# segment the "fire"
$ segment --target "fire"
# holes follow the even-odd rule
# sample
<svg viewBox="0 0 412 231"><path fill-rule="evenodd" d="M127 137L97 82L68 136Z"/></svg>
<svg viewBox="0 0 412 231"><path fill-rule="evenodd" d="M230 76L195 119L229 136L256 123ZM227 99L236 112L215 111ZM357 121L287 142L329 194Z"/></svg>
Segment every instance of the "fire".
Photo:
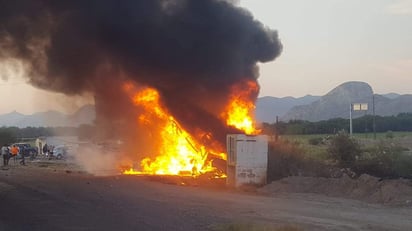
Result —
<svg viewBox="0 0 412 231"><path fill-rule="evenodd" d="M140 153L140 155L145 156L140 163L140 170L136 170L132 168L123 171L124 174L166 175L197 176L207 173L213 173L215 178L225 177L224 173L214 168L208 157L212 152L215 157L225 160L227 155L221 150L212 150L193 138L193 136L183 129L179 123L166 109L161 103L159 93L155 89L147 87L142 88L138 88L131 83L126 83L123 87L125 91L129 94L134 104L138 107L143 109L141 114L137 118L137 122L148 127L151 132L156 132L159 138L156 153ZM247 134L257 134L259 131L254 128L255 124L252 118L252 113L255 107L254 102L249 99L257 92L258 87L256 82L251 81L234 86L232 90L232 94L226 107L225 112L221 113L221 119L226 121L228 125L233 126L243 131ZM210 134L197 134L196 137L203 137L202 139L212 140ZM155 156L154 159L148 156Z"/></svg>
<svg viewBox="0 0 412 231"><path fill-rule="evenodd" d="M124 174L175 175L191 175L195 176L207 172L216 171L207 160L208 152L212 151L201 145L193 139L191 135L184 130L180 125L161 105L159 93L154 88L144 88L138 91L129 83L124 86L125 91L135 91L131 96L135 105L143 108L144 112L138 118L138 122L142 124L149 124L156 120L156 127L160 126L159 134L161 139L157 152L154 159L147 157L141 161L141 171L136 171L132 168L123 172Z"/></svg>
<svg viewBox="0 0 412 231"><path fill-rule="evenodd" d="M260 131L255 128L255 124L253 119L252 114L255 109L254 102L250 100L250 96L258 91L258 86L256 82L252 81L248 81L242 85L237 85L233 87L230 102L226 108L226 112L222 114L222 117L226 119L227 124L235 127L241 130L250 135L259 133Z"/></svg>
<svg viewBox="0 0 412 231"><path fill-rule="evenodd" d="M181 129L173 117L169 117L169 119L161 133L163 143L159 151L160 155L154 160L147 158L143 159L141 163L144 172L160 175L196 175L201 171L208 171L203 167L207 156L207 152L203 146L196 148L197 146L188 133Z"/></svg>

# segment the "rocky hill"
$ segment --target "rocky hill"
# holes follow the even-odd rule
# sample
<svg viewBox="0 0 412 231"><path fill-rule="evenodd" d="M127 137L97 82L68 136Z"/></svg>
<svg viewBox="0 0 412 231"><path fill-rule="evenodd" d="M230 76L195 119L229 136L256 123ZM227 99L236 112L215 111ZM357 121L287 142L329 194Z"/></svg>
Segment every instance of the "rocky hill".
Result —
<svg viewBox="0 0 412 231"><path fill-rule="evenodd" d="M281 118L283 121L296 120L318 121L331 119L332 118L349 118L350 106L353 103L368 103L368 111L352 111L352 117L354 118L362 116L366 114L373 114L373 100L375 107L375 114L378 115L385 116L396 115L403 112L412 112L412 95L402 95L390 94L390 97L377 94L373 95L373 91L370 85L366 83L352 81L354 82L347 82L340 85L319 99L307 105L295 106L290 110Z"/></svg>

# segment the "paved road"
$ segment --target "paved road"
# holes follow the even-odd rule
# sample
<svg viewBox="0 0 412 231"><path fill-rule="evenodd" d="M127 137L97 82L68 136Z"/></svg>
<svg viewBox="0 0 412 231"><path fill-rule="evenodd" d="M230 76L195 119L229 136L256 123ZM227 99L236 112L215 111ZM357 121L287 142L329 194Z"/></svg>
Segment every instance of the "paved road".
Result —
<svg viewBox="0 0 412 231"><path fill-rule="evenodd" d="M280 195L275 197L235 192L225 189L172 185L133 176L120 176L96 177L80 172L60 168L32 166L13 166L7 170L0 170L0 230L147 230L211 230L224 224L237 223L251 223L275 226L287 224L293 224L304 230L412 230L412 208L391 208L354 201L307 194Z"/></svg>

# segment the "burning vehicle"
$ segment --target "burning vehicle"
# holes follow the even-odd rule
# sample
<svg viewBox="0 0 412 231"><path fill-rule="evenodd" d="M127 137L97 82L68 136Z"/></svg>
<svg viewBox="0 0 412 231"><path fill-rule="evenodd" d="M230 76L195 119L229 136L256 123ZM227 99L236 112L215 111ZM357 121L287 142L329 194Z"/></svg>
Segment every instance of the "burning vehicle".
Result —
<svg viewBox="0 0 412 231"><path fill-rule="evenodd" d="M123 1L107 0L75 1L18 0L4 2L0 11L0 61L9 63L15 67L21 67L28 77L27 81L36 87L69 95L93 94L95 100L97 133L95 139L101 140L120 139L125 143L117 155L116 166L126 174L199 176L210 173L216 177L225 177L224 169L216 168L227 158L225 146L226 134L259 134L253 116L254 104L259 92L257 63L271 61L281 53L282 48L277 32L264 26L247 11L232 1L218 0L127 0Z"/></svg>

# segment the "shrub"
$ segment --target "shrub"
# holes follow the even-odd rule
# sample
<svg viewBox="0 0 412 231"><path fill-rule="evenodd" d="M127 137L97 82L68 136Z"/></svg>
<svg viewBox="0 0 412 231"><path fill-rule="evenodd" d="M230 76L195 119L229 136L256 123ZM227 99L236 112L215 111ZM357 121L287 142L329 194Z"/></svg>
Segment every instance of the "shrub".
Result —
<svg viewBox="0 0 412 231"><path fill-rule="evenodd" d="M314 145L318 145L323 144L323 138L321 137L312 137L314 138L310 138L308 141L309 144Z"/></svg>
<svg viewBox="0 0 412 231"><path fill-rule="evenodd" d="M306 157L306 150L303 149L299 143L295 142L290 142L287 140L280 140L269 144L268 160L268 181L277 180L289 176L327 176L329 168L326 168L324 163L322 161L311 159Z"/></svg>
<svg viewBox="0 0 412 231"><path fill-rule="evenodd" d="M359 157L361 153L361 149L359 144L346 133L344 132L340 132L331 138L330 143L328 150L329 153L331 158L338 163L339 166L347 168L348 167L352 167L357 158Z"/></svg>
<svg viewBox="0 0 412 231"><path fill-rule="evenodd" d="M412 155L403 152L398 155L397 155L395 160L393 164L394 171L397 177L400 177L412 179Z"/></svg>
<svg viewBox="0 0 412 231"><path fill-rule="evenodd" d="M364 150L362 157L356 163L353 167L353 170L359 174L366 173L377 177L388 178L397 178L401 177L408 178L412 178L412 156L406 152L405 148L401 147L401 146L390 143L381 142L376 146Z"/></svg>
<svg viewBox="0 0 412 231"><path fill-rule="evenodd" d="M387 139L393 139L394 137L394 133L391 131L387 131L385 136L386 136Z"/></svg>

